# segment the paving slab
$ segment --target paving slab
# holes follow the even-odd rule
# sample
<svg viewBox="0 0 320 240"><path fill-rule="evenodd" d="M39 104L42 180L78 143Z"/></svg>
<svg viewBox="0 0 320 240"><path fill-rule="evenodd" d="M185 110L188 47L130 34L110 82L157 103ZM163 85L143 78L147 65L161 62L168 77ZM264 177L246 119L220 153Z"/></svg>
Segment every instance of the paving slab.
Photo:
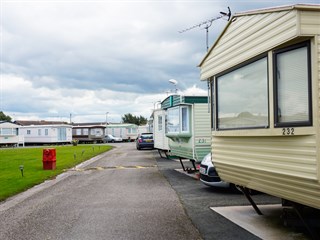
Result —
<svg viewBox="0 0 320 240"><path fill-rule="evenodd" d="M211 211L212 210L218 213L227 219L262 239L275 240L300 240L309 239L302 233L295 233L284 227L280 218L282 210L281 204L274 204L270 205L257 205L263 214L264 215L258 215L255 211L252 206L238 206L216 207L211 207Z"/></svg>

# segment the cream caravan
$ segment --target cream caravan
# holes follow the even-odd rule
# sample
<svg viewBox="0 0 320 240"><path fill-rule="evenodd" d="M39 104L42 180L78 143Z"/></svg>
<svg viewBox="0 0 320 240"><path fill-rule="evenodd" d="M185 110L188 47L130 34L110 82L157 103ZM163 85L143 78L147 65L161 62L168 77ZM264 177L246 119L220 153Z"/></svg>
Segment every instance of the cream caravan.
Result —
<svg viewBox="0 0 320 240"><path fill-rule="evenodd" d="M295 5L259 10L237 14L231 18L226 27L200 64L201 72L201 80L209 81L211 88L212 128L212 157L218 173L223 180L229 182L276 196L291 202L320 209L320 132L319 128L320 98L320 5Z"/></svg>
<svg viewBox="0 0 320 240"><path fill-rule="evenodd" d="M24 136L19 133L20 125L5 121L0 121L0 147L3 146L19 146L21 143L24 147Z"/></svg>
<svg viewBox="0 0 320 240"><path fill-rule="evenodd" d="M107 125L106 132L105 134L111 134L116 137L122 138L125 141L133 141L137 138L138 134L138 126L135 124L127 123L123 123L115 124L111 123Z"/></svg>

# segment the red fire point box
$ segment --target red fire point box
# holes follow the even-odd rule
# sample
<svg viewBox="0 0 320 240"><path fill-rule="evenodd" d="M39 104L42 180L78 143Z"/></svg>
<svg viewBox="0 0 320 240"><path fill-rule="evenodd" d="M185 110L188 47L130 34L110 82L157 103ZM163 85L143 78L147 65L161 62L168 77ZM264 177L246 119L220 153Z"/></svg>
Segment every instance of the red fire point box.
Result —
<svg viewBox="0 0 320 240"><path fill-rule="evenodd" d="M56 149L51 148L49 149L43 149L43 170L55 170L56 168Z"/></svg>

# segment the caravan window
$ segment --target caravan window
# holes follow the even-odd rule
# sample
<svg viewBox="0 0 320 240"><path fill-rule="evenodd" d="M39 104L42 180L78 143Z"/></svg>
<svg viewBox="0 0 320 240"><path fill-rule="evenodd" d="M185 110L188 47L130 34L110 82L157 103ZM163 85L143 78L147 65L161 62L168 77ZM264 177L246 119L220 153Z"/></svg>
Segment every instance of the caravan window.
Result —
<svg viewBox="0 0 320 240"><path fill-rule="evenodd" d="M0 134L3 135L16 135L15 132L15 130L11 128L4 128L0 129Z"/></svg>
<svg viewBox="0 0 320 240"><path fill-rule="evenodd" d="M174 107L176 108L170 108L168 109L167 122L167 132L170 133L179 133L179 107Z"/></svg>
<svg viewBox="0 0 320 240"><path fill-rule="evenodd" d="M60 127L62 128L58 128L58 140L61 141L66 140L67 137L66 134L67 136L66 132L66 128Z"/></svg>
<svg viewBox="0 0 320 240"><path fill-rule="evenodd" d="M189 132L189 116L188 107L181 107L181 132Z"/></svg>
<svg viewBox="0 0 320 240"><path fill-rule="evenodd" d="M162 116L158 116L158 131L162 131Z"/></svg>
<svg viewBox="0 0 320 240"><path fill-rule="evenodd" d="M269 126L268 119L268 72L267 57L263 57L253 62L251 62L227 73L217 77L216 82L217 115L216 117L217 129L221 130L228 129L259 128L265 128Z"/></svg>
<svg viewBox="0 0 320 240"><path fill-rule="evenodd" d="M275 127L292 126L302 126L311 125L311 82L310 75L311 71L310 56L310 46L308 41L307 42L279 50L274 53L274 63L275 97Z"/></svg>
<svg viewBox="0 0 320 240"><path fill-rule="evenodd" d="M182 106L178 107L170 108L167 111L167 133L178 133L189 134L190 129L189 112L189 107L187 106Z"/></svg>
<svg viewBox="0 0 320 240"><path fill-rule="evenodd" d="M128 131L129 134L134 133L136 133L137 132L135 128L129 128Z"/></svg>

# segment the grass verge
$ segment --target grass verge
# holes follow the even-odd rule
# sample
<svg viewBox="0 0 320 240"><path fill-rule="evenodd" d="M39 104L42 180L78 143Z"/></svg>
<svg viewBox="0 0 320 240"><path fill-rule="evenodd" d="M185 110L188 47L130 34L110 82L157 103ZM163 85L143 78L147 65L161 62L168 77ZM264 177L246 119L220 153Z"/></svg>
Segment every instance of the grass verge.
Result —
<svg viewBox="0 0 320 240"><path fill-rule="evenodd" d="M48 179L55 177L64 171L82 162L111 149L113 147L106 145L80 145L76 146L55 146L56 152L56 170L43 170L43 163L42 161L43 149L52 147L26 148L0 149L0 201L2 201L9 197L21 192ZM23 166L23 176L20 167Z"/></svg>

